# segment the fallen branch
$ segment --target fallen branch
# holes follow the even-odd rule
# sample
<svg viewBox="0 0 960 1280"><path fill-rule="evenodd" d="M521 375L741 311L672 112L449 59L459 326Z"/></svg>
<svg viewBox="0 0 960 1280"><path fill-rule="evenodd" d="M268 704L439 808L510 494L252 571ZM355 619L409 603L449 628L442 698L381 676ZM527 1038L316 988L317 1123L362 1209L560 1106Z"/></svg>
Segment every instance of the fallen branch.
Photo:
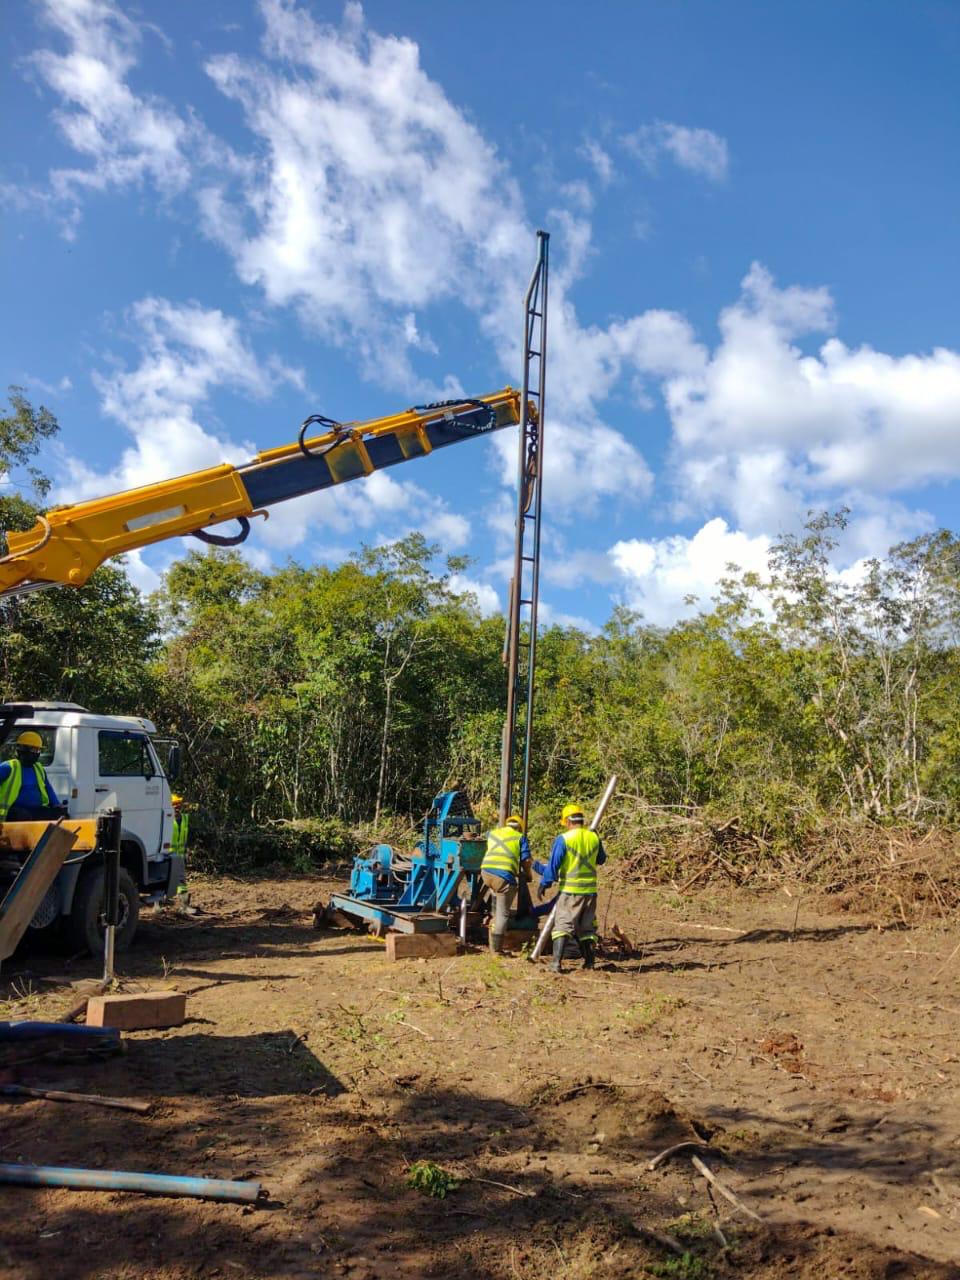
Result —
<svg viewBox="0 0 960 1280"><path fill-rule="evenodd" d="M723 1197L753 1220L763 1222L762 1217L744 1203L735 1193L723 1184L703 1162L696 1156L691 1156L691 1162L694 1167Z"/></svg>
<svg viewBox="0 0 960 1280"><path fill-rule="evenodd" d="M476 1182L506 1190L523 1197L530 1198L535 1198L538 1193L534 1191L528 1191L512 1185L476 1176L472 1174L467 1174L470 1180Z"/></svg>
<svg viewBox="0 0 960 1280"><path fill-rule="evenodd" d="M675 1155L692 1150L699 1151L715 1151L708 1144L698 1141L690 1140L671 1146L661 1152L647 1163L647 1172L653 1172L663 1163Z"/></svg>
<svg viewBox="0 0 960 1280"><path fill-rule="evenodd" d="M397 1025L404 1026L417 1032L423 1036L428 1040L435 1043L437 1039L421 1028L402 1019L397 1019Z"/></svg>
<svg viewBox="0 0 960 1280"><path fill-rule="evenodd" d="M661 1246L673 1252L679 1256L683 1256L687 1251L679 1241L669 1234L660 1232L632 1220L631 1224L638 1234L655 1242Z"/></svg>
<svg viewBox="0 0 960 1280"><path fill-rule="evenodd" d="M84 1103L145 1114L152 1108L149 1102L116 1098L112 1097L30 1087L16 1084L0 1085L0 1095L9 1096L24 1096L63 1102Z"/></svg>

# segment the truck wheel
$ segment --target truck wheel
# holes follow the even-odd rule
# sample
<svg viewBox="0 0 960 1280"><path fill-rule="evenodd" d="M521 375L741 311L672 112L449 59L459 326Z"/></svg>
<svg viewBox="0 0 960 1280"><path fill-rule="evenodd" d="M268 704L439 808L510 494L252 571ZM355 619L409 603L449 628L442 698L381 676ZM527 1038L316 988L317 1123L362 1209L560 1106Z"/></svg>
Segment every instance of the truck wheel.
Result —
<svg viewBox="0 0 960 1280"><path fill-rule="evenodd" d="M68 928L71 939L79 949L85 949L94 954L102 953L105 928L103 919L104 869L101 865L90 870L81 876L75 892L68 923ZM115 946L118 952L128 948L136 932L139 913L139 894L137 886L127 870L121 866L119 873L119 919L116 931Z"/></svg>

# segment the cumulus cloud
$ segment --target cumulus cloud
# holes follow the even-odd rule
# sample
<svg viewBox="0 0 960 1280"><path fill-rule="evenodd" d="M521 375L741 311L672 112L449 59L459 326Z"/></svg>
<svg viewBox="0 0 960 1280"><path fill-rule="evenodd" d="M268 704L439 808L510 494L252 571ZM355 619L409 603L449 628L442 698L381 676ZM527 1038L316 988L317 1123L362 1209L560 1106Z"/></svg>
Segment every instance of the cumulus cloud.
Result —
<svg viewBox="0 0 960 1280"><path fill-rule="evenodd" d="M214 142L194 112L182 113L130 89L143 32L109 0L50 0L45 11L71 44L68 55L43 50L35 63L63 103L58 118L73 146L92 162L83 181L90 185L150 180L166 191L182 186L188 173L203 230L229 254L242 281L261 290L270 304L295 310L308 326L351 351L365 375L418 400L462 395L466 389L452 373L434 370L442 355L430 330L431 309L450 304L466 307L510 378L517 379L516 308L528 278L533 237L515 182L489 142L422 67L416 43L370 30L358 5L348 3L342 24L329 26L289 0L260 0L265 30L259 54L214 56L204 65L214 85L241 108L251 144L242 155ZM581 452L627 463L628 491L647 492L650 475L636 448L604 420L600 406L632 359L619 350L634 332L582 327L568 294L592 253L589 222L562 209L554 214L563 249L554 255L551 396L575 429ZM587 468L584 485L597 481L584 506L611 491L597 466ZM606 153L594 143L587 154L602 178L611 172Z"/></svg>
<svg viewBox="0 0 960 1280"><path fill-rule="evenodd" d="M624 136L623 144L644 163L651 172L655 172L662 158L666 156L682 169L717 183L726 178L729 165L729 148L726 140L709 129L688 127L671 122L658 120L650 124L643 125L634 132Z"/></svg>
<svg viewBox="0 0 960 1280"><path fill-rule="evenodd" d="M960 353L940 348L926 354L890 355L864 345L853 349L832 335L811 355L799 340L832 333L836 324L832 297L826 288L778 287L768 270L755 263L743 280L741 297L719 316L720 341L712 351L690 344L687 367L669 371L669 351L661 365L661 389L673 425L675 475L683 510L694 511L722 505L747 529L769 528L811 505L861 498L863 494L890 492L960 475L960 437L955 430L960 413Z"/></svg>
<svg viewBox="0 0 960 1280"><path fill-rule="evenodd" d="M630 539L617 542L610 550L610 557L623 578L627 602L650 623L667 626L683 615L708 606L731 563L742 569L766 574L771 540L765 535L749 536L739 530L731 530L722 518L713 518L691 537L677 535L659 539ZM692 597L697 603L688 603Z"/></svg>
<svg viewBox="0 0 960 1280"><path fill-rule="evenodd" d="M148 178L163 191L180 192L189 181L190 167L186 151L190 126L169 106L153 96L136 94L126 82L138 59L143 30L111 0L43 0L39 11L44 22L65 37L67 51L40 50L31 59L41 79L60 96L62 104L54 117L67 142L88 161L86 167L57 170L52 176L55 188L64 195L82 186L101 190L114 185L137 184Z"/></svg>
<svg viewBox="0 0 960 1280"><path fill-rule="evenodd" d="M501 603L498 593L490 584L462 574L452 574L449 581L450 589L456 593L473 597L480 612L484 617L494 615L501 611Z"/></svg>

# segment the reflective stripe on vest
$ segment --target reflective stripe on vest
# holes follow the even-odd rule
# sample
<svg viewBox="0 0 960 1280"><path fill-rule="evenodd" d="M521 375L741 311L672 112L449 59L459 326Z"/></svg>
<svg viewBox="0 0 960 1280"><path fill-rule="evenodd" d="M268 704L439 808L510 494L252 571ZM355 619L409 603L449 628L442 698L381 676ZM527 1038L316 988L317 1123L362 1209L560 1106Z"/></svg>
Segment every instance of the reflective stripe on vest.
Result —
<svg viewBox="0 0 960 1280"><path fill-rule="evenodd" d="M5 819L11 807L17 802L22 786L22 766L19 759L13 758L7 762L10 766L10 771L7 777L0 785L0 821ZM42 803L45 807L49 805L49 795L47 789L43 767L38 763L33 766L36 778L38 789Z"/></svg>
<svg viewBox="0 0 960 1280"><path fill-rule="evenodd" d="M174 854L184 856L186 852L189 822L188 815L183 815L178 819L174 818L171 845L171 849Z"/></svg>
<svg viewBox="0 0 960 1280"><path fill-rule="evenodd" d="M560 834L567 847L560 868L560 890L565 893L582 894L597 893L597 858L600 846L599 837L592 831L586 828L580 827L566 830Z"/></svg>
<svg viewBox="0 0 960 1280"><path fill-rule="evenodd" d="M500 871L516 876L519 871L522 834L511 827L506 826L492 830L488 835L486 849L481 866L481 871Z"/></svg>

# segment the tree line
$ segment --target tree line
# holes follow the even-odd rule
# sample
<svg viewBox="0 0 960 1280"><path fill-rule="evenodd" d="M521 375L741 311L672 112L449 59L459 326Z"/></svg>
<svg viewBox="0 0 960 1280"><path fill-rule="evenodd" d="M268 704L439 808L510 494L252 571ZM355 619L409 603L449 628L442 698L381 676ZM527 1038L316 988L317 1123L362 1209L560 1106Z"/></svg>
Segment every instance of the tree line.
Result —
<svg viewBox="0 0 960 1280"><path fill-rule="evenodd" d="M502 617L482 617L475 599L452 586L464 567L416 534L386 547L363 549L340 565L256 570L235 551L190 551L171 566L158 593L145 599L116 562L99 570L85 588L51 590L0 604L0 697L76 701L96 711L145 714L183 744L184 773L178 786L196 807L211 850L233 857L226 833L255 835L285 823L336 845L345 831L419 817L442 788L463 786L485 818L494 815L505 695ZM544 628L539 640L533 783L538 823L549 829L563 799L597 796L608 774L618 773L621 827L632 813L735 824L767 845L800 847L810 833L835 820L925 828L954 825L960 815L960 542L946 530L900 544L853 575L837 576L830 563L847 512L812 515L802 532L777 541L764 576L731 570L696 617L662 629L619 607L598 635L559 625ZM9 414L0 420L0 530L28 527L47 490L34 459L57 423L13 388Z"/></svg>

